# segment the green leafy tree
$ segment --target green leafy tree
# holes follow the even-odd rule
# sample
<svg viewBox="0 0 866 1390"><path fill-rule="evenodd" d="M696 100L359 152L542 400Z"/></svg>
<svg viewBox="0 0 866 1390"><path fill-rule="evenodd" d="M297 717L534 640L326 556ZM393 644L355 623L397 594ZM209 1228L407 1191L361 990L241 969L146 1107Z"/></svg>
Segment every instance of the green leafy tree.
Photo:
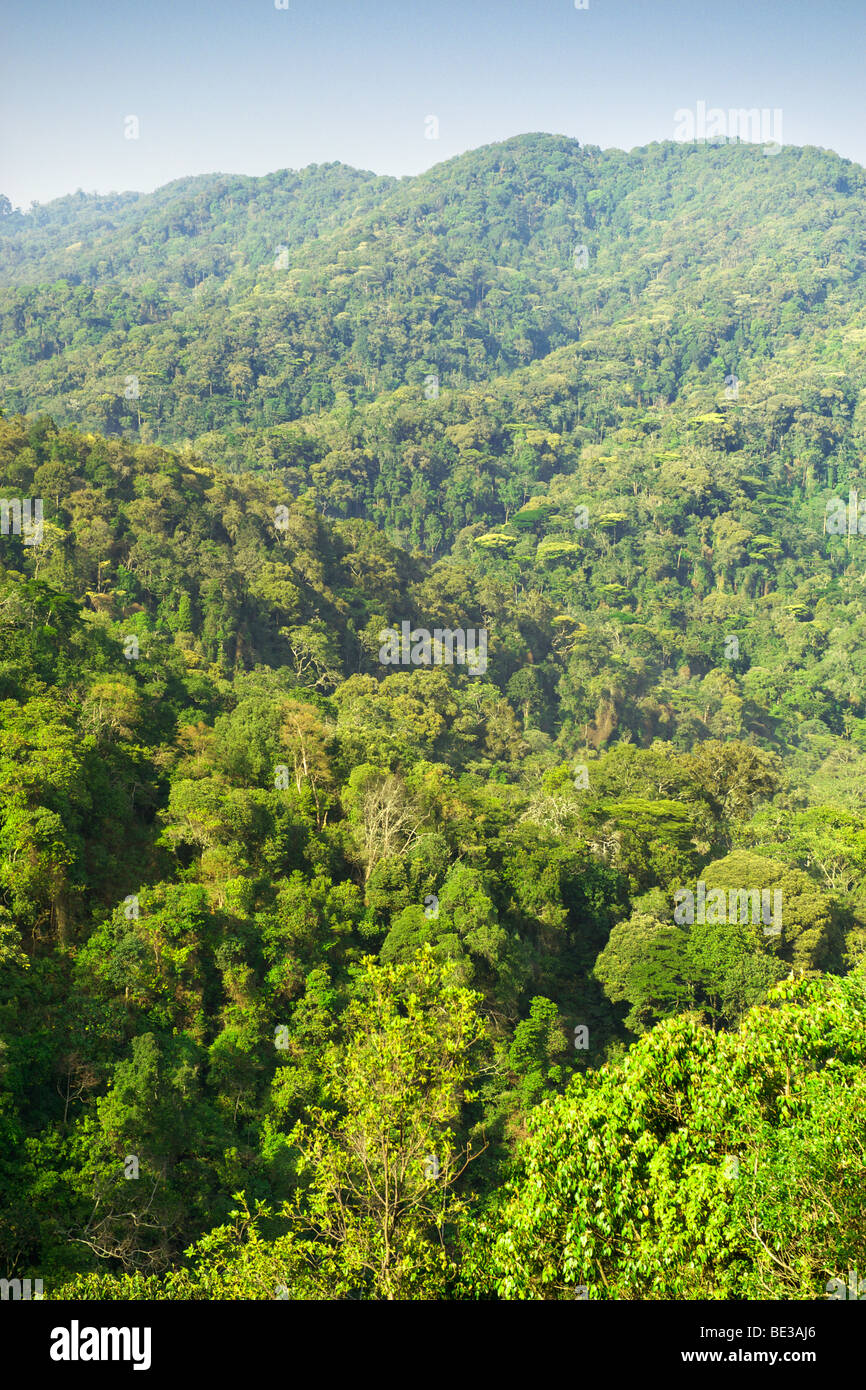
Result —
<svg viewBox="0 0 866 1390"><path fill-rule="evenodd" d="M456 1135L485 1029L477 1012L478 997L450 980L450 974L426 950L410 964L383 968L367 958L358 974L358 995L341 1017L342 1038L324 1049L325 1105L316 1107L292 1130L288 1140L297 1152L299 1190L280 1212L289 1229L276 1252L292 1297L430 1298L442 1295L455 1270L454 1224L466 1209L467 1196L459 1190L472 1151ZM224 1232L208 1247L245 1278L240 1287L262 1286L263 1261L252 1260L262 1230L257 1222L253 1234ZM273 1289L275 1265L271 1260L266 1288Z"/></svg>
<svg viewBox="0 0 866 1390"><path fill-rule="evenodd" d="M573 1297L582 1285L591 1299L821 1299L827 1279L865 1260L866 1230L858 1184L866 1136L863 1116L866 997L862 979L782 983L773 993L771 1006L752 1010L737 1033L712 1033L692 1016L664 1021L636 1045L626 1063L573 1079L566 1096L547 1099L533 1112L519 1170L504 1199L478 1227L478 1249L466 1268L489 1268L487 1287L505 1298L554 1299Z"/></svg>

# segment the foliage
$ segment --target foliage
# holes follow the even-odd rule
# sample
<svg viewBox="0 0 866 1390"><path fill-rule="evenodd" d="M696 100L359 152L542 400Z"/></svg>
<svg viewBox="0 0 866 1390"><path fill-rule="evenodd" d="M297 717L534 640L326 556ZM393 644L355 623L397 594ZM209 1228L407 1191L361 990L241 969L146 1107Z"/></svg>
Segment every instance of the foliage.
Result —
<svg viewBox="0 0 866 1390"><path fill-rule="evenodd" d="M568 1297L583 1283L594 1297L816 1298L823 1279L866 1259L853 1182L862 1157L862 987L866 942L866 622L862 613L863 171L827 151L660 144L625 154L534 134L466 154L416 178L396 181L331 165L264 177L186 179L150 195L76 196L21 214L0 203L0 472L6 505L41 499L40 540L9 524L0 545L0 1267L83 1298L322 1298ZM485 631L487 666L382 664L382 629ZM751 921L675 917L680 893L782 893L780 934Z"/></svg>

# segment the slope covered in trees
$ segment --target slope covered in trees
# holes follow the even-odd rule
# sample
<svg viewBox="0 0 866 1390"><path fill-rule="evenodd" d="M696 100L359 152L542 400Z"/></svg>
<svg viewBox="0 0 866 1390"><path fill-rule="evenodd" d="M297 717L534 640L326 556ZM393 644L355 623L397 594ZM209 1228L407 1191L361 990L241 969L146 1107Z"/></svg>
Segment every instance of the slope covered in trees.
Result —
<svg viewBox="0 0 866 1390"><path fill-rule="evenodd" d="M853 1188L866 1141L862 1118L866 706L861 515L863 171L825 151L659 146L627 155L529 135L398 182L332 166L262 179L191 179L146 197L76 198L0 219L0 478L7 522L0 537L0 1188L0 1265L77 1297L376 1297L811 1298L866 1254ZM382 663L383 629L485 631L486 667ZM738 909L761 893L779 900L778 923ZM27 499L41 499L38 538L14 516Z"/></svg>
<svg viewBox="0 0 866 1390"><path fill-rule="evenodd" d="M726 372L756 379L751 404L775 393L766 366L780 356L814 372L862 363L863 172L828 151L789 149L769 160L757 146L654 145L625 155L538 134L469 153L414 179L382 180L334 165L255 179L210 178L185 181L144 197L74 198L0 219L0 360L11 406L50 410L57 418L107 430L145 430L143 437L174 441L229 427L252 430L371 401L403 387L419 397L427 374L438 374L444 391L488 381L578 342L577 361L600 362L617 406L669 403L701 384L722 393ZM139 397L124 396L127 375L138 377Z"/></svg>

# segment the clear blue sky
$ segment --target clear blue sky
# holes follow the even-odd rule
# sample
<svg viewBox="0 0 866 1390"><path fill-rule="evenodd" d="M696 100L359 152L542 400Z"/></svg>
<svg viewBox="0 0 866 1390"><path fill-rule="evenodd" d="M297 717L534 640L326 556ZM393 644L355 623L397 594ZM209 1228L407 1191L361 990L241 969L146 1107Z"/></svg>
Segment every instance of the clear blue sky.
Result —
<svg viewBox="0 0 866 1390"><path fill-rule="evenodd" d="M586 11L565 0L290 0L285 11L268 0L0 0L0 190L22 207L73 191L149 190L183 175L219 171L253 174L335 160L387 174L414 173L462 151L529 130L562 133L593 144L626 148L674 136L674 110L697 106L782 108L784 144L819 144L866 164L866 0L590 0ZM140 120L140 139L124 139L124 119L133 114ZM425 116L439 118L439 139L425 139Z"/></svg>

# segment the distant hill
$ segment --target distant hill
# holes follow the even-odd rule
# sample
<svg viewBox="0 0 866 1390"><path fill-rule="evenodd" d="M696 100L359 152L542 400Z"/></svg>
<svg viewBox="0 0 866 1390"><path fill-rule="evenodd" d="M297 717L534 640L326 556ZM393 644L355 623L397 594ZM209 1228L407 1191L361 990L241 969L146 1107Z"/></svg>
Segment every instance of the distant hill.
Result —
<svg viewBox="0 0 866 1390"><path fill-rule="evenodd" d="M0 219L0 363L6 408L49 411L59 420L170 443L224 428L261 429L348 405L361 405L404 387L420 395L427 377L438 376L443 391L487 382L577 343L579 360L599 362L626 399L671 402L698 381L719 389L736 364L742 376L780 361L793 372L804 341L836 370L863 362L864 171L851 162L817 149L787 149L769 158L761 146L657 144L629 153L604 151L561 137L533 134L471 152L411 179L380 178L336 164L254 178L215 176L178 181L148 196L72 197Z"/></svg>

